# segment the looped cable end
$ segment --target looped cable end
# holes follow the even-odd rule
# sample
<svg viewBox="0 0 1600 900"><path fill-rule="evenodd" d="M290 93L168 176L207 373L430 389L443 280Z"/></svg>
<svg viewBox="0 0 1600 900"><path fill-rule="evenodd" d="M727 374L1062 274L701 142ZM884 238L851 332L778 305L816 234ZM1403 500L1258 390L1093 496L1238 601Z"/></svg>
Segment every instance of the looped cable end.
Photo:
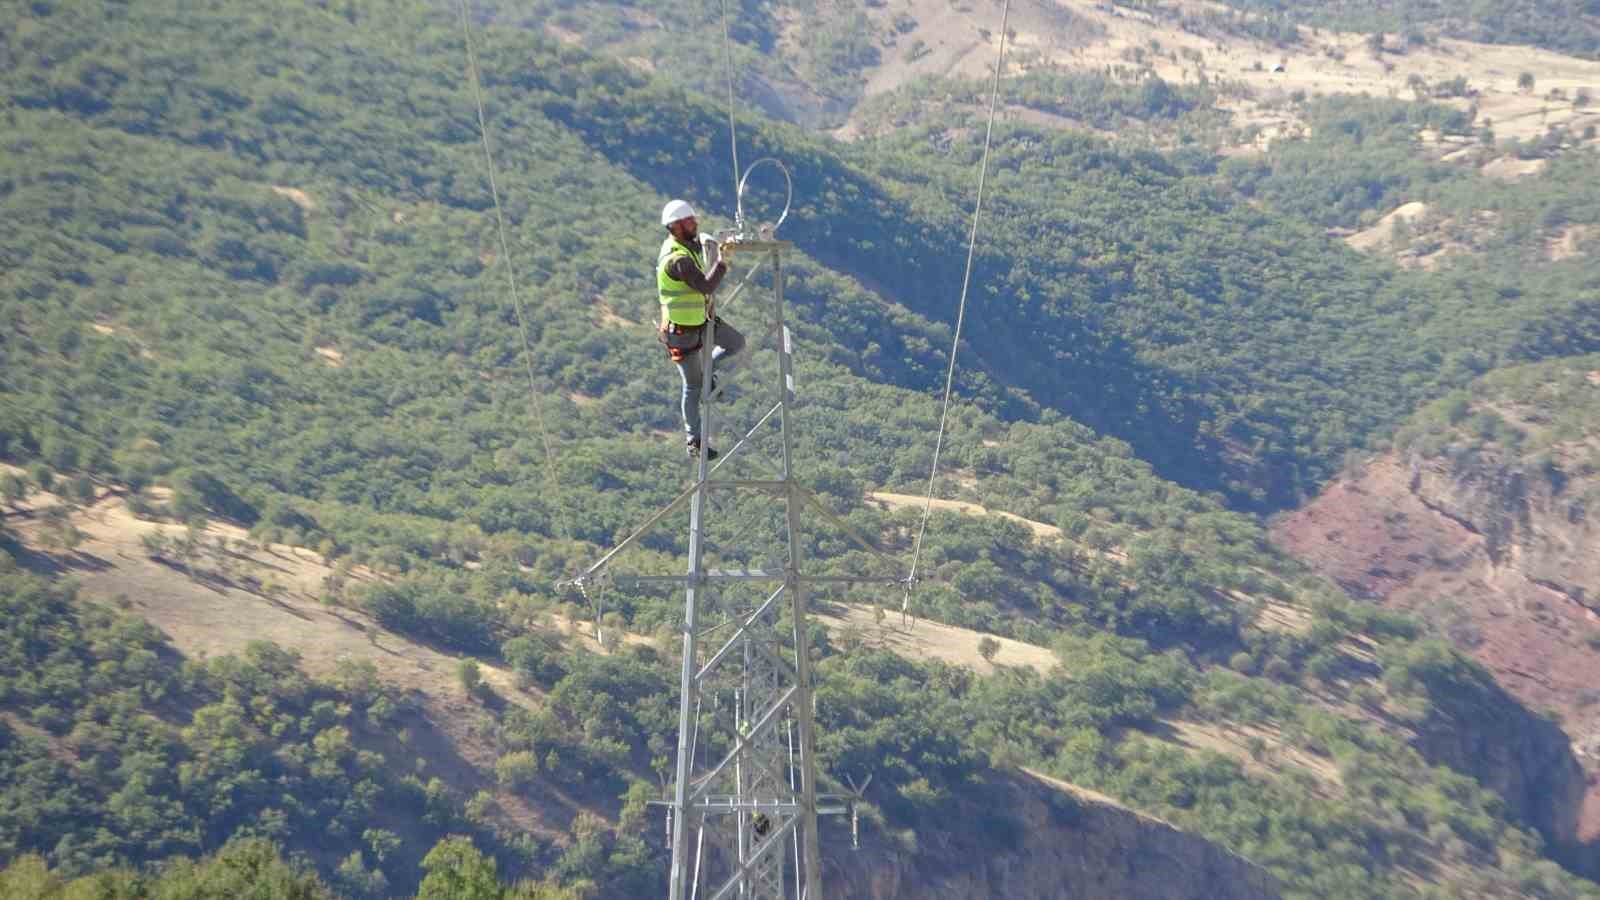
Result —
<svg viewBox="0 0 1600 900"><path fill-rule="evenodd" d="M762 165L775 165L784 177L786 194L783 209L776 221L768 225L762 225L759 230L761 239L768 240L786 220L791 208L793 196L793 184L792 177L787 167L776 158L767 157L757 160L746 169L738 182L736 193L736 226L739 233L745 235L745 217L743 211L743 198L750 175Z"/></svg>

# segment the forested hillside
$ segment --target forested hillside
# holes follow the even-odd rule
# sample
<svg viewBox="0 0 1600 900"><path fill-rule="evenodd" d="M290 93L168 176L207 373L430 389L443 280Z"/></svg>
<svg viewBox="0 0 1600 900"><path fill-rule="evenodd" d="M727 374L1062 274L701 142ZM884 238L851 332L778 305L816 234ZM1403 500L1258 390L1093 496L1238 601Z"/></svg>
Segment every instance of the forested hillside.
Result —
<svg viewBox="0 0 1600 900"><path fill-rule="evenodd" d="M724 111L632 70L501 22L482 28L482 65L515 259L500 259L457 21L426 3L267 9L227 0L202 10L171 3L31 6L0 34L6 126L0 165L0 457L27 470L3 485L9 572L0 719L0 863L37 852L64 876L222 850L230 838L267 837L350 896L427 890L430 858L479 875L489 867L443 836L468 833L507 880L526 876L605 896L656 891L663 875L657 823L643 815L670 745L676 662L647 643L596 656L551 627L551 613L587 614L552 586L679 490L686 475L672 402L677 383L649 334L655 210L683 194L725 221L730 204ZM1104 791L1244 855L1307 898L1454 893L1568 898L1596 891L1549 860L1567 832L1570 755L1559 735L1409 620L1357 606L1271 549L1250 510L1289 503L1412 410L1491 364L1592 347L1597 309L1581 277L1511 297L1495 279L1434 278L1352 252L1295 211L1289 168L1231 170L1204 153L1160 153L1016 122L1000 129L948 465L987 505L1061 526L1062 539L1037 539L1009 519L936 518L913 613L1052 646L1063 664L1047 672L1011 666L992 678L818 634L822 749L835 772L875 773L869 831L898 853L931 853L995 770L1025 765ZM976 162L975 123L960 116L846 147L770 121L745 124L741 158L781 157L798 175L788 296L796 303L805 475L857 527L906 552L913 516L859 508L863 492L925 480ZM108 489L133 513L205 537L207 518L250 526L255 540L311 548L348 576L324 585L327 604L365 609L392 632L513 668L526 702L490 707L495 787L532 805L570 803L553 833L530 834L483 796L407 771L417 714L373 682L311 679L291 648L258 645L241 659L186 660L127 612L80 600L48 575L71 566L75 508ZM608 624L645 637L675 632L675 597L613 591ZM1513 773L1438 749L1509 727L1531 737ZM805 551L829 572L868 565L834 534L811 534ZM522 269L534 386L503 275L512 261ZM151 546L188 578L224 578L198 550ZM683 542L669 531L647 545L642 562L674 568ZM1206 748L1194 734L1250 735L1244 753ZM733 420L759 412L754 390L733 387ZM28 860L3 877L48 879ZM1179 115L1182 97L1145 114ZM985 830L1002 852L1012 830Z"/></svg>

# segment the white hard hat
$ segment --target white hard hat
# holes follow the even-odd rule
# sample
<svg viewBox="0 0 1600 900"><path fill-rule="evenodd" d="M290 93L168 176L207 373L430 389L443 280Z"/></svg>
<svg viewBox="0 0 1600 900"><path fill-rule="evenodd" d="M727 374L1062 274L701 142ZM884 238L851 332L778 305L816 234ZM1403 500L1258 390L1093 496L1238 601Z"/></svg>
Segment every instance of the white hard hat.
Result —
<svg viewBox="0 0 1600 900"><path fill-rule="evenodd" d="M674 199L667 203L662 210L661 225L666 226L683 219L695 217L696 213L690 204L680 199Z"/></svg>

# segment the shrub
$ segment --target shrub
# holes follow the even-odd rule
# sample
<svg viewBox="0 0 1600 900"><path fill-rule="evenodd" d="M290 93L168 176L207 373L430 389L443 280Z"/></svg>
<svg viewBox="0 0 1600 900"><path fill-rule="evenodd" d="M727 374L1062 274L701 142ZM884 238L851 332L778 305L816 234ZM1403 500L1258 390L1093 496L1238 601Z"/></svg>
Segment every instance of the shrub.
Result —
<svg viewBox="0 0 1600 900"><path fill-rule="evenodd" d="M537 779L540 771L540 763L536 753L524 750L504 754L494 763L497 782L503 787L516 790L523 789Z"/></svg>
<svg viewBox="0 0 1600 900"><path fill-rule="evenodd" d="M502 647L502 655L513 668L524 686L534 684L549 686L559 681L566 671L561 662L561 649L558 639L548 632L535 631L507 640Z"/></svg>
<svg viewBox="0 0 1600 900"><path fill-rule="evenodd" d="M470 659L463 659L458 665L457 675L464 691L469 695L475 695L483 689L481 669L477 661Z"/></svg>

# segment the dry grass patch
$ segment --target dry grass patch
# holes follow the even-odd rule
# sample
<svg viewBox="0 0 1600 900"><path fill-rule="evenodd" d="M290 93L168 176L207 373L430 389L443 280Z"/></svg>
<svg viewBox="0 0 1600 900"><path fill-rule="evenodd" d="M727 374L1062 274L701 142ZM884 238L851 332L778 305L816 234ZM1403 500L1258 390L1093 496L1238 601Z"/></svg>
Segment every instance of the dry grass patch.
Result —
<svg viewBox="0 0 1600 900"><path fill-rule="evenodd" d="M1266 600L1261 603L1255 622L1257 626L1267 630L1298 634L1304 634L1310 631L1312 618L1308 612L1293 606L1276 601Z"/></svg>
<svg viewBox="0 0 1600 900"><path fill-rule="evenodd" d="M1501 156L1480 167L1481 174L1504 181L1515 181L1539 173L1545 168L1547 161L1543 159L1522 159L1511 156Z"/></svg>
<svg viewBox="0 0 1600 900"><path fill-rule="evenodd" d="M910 507L920 509L927 503L927 497L880 491L866 493L867 499L878 504L883 508L890 509ZM1029 519L1007 512L997 511L993 513L1026 526L1037 537L1047 539L1061 538L1064 534L1059 527ZM979 516L989 515L992 511L979 504L965 501L934 499L932 505L934 509L959 512Z"/></svg>
<svg viewBox="0 0 1600 900"><path fill-rule="evenodd" d="M1359 251L1370 251L1384 247L1392 243L1396 222L1412 223L1422 218L1429 210L1427 204L1417 201L1412 201L1402 205L1381 218L1371 227L1355 233L1345 238L1346 244Z"/></svg>
<svg viewBox="0 0 1600 900"><path fill-rule="evenodd" d="M1546 241L1545 254L1548 261L1557 262L1586 254L1585 246L1591 239L1600 234L1600 230L1591 225L1570 225Z"/></svg>
<svg viewBox="0 0 1600 900"><path fill-rule="evenodd" d="M70 519L83 541L71 552L45 550L37 539L43 523L34 518L10 522L41 564L47 561L75 577L86 600L120 603L164 630L181 653L199 657L241 652L252 640L269 640L301 653L307 672L326 676L344 659L373 661L391 684L435 697L457 699L461 693L455 670L461 658L414 643L388 631L360 610L322 604L319 599L334 568L312 551L281 544L257 545L242 527L212 521L198 534L204 555L190 564L152 559L143 542L146 535L157 533L177 538L186 535L186 526L135 518L121 497L107 494L91 505L71 513ZM527 704L508 669L480 663L485 681L512 702ZM55 504L52 494L36 494L30 500L34 510ZM348 576L358 582L376 577L360 567Z"/></svg>
<svg viewBox="0 0 1600 900"><path fill-rule="evenodd" d="M1187 32L1178 25L1178 16L1220 10L1204 0L1175 0L1169 15L1159 16L1096 0L1064 0L1013 9L1007 71L1011 76L1038 66L1090 72L1148 70L1171 83L1192 84L1204 80L1223 89L1222 107L1233 113L1238 127L1256 126L1251 140L1233 152L1263 151L1275 138L1300 132L1306 125L1284 101L1294 95L1364 94L1412 99L1414 78L1430 86L1465 78L1470 95L1441 101L1464 109L1475 104L1501 139L1535 139L1557 124L1580 130L1599 110L1578 108L1573 101L1581 88L1600 93L1600 63L1535 48L1441 39L1428 46L1402 48L1391 35L1386 51L1374 54L1365 35L1302 27L1300 44L1283 47L1241 36ZM980 80L992 72L997 40L998 11L953 6L943 0L909 0L872 14L887 34L893 16L907 16L916 24L880 52L880 64L866 73L865 95L885 94L923 75L953 75ZM1537 84L1533 91L1519 88L1521 73L1532 72ZM858 129L852 121L838 132L849 139ZM1554 89L1567 99L1552 99Z"/></svg>
<svg viewBox="0 0 1600 900"><path fill-rule="evenodd" d="M595 296L593 306L598 316L598 322L602 327L635 328L639 326L640 322L625 317L616 312L603 296Z"/></svg>
<svg viewBox="0 0 1600 900"><path fill-rule="evenodd" d="M492 715L478 700L465 698L458 672L462 657L425 646L388 631L361 610L323 605L317 598L333 568L312 551L281 544L257 545L241 527L211 522L200 535L209 549L226 538L227 550L207 549L208 556L185 566L152 559L142 543L146 534L184 535L185 526L134 518L120 496L105 495L92 505L73 512L70 520L84 538L74 551L45 550L39 542L39 518L8 517L7 524L19 534L34 568L61 570L77 580L83 600L119 606L159 627L181 654L196 659L241 652L251 641L268 640L301 655L303 669L315 676L328 676L344 660L372 662L385 682L407 692L422 715L408 725L409 752L426 761L425 775L439 775L466 794L487 789L508 826L557 842L565 841L566 821L585 805L549 784L552 795L535 803L497 785L493 768L498 756ZM478 660L482 680L500 701L536 710L539 696L519 688L510 669ZM33 512L57 504L55 496L35 493L27 507ZM347 577L365 581L378 576L359 567ZM218 575L219 553L226 554L227 576Z"/></svg>
<svg viewBox="0 0 1600 900"><path fill-rule="evenodd" d="M999 667L1029 667L1043 674L1059 664L1054 653L1049 649L1008 638L925 620L903 619L898 611L883 610L879 620L879 608L864 604L846 604L836 607L837 612L818 611L815 616L827 629L834 642L846 644L857 639L864 645L884 649L910 659L934 659L972 669L982 674L991 674ZM992 640L997 647L992 662L984 659L979 650L980 641Z"/></svg>
<svg viewBox="0 0 1600 900"><path fill-rule="evenodd" d="M275 185L270 187L273 193L286 198L297 205L301 210L307 213L314 212L318 205L303 189Z"/></svg>
<svg viewBox="0 0 1600 900"><path fill-rule="evenodd" d="M1219 753L1237 761L1249 772L1275 777L1290 769L1303 771L1315 776L1318 782L1317 792L1326 797L1336 796L1343 791L1342 778L1335 763L1331 760L1290 745L1278 729L1251 724L1203 722L1180 719L1162 720L1162 725L1171 731L1163 739L1192 750L1202 749Z"/></svg>

